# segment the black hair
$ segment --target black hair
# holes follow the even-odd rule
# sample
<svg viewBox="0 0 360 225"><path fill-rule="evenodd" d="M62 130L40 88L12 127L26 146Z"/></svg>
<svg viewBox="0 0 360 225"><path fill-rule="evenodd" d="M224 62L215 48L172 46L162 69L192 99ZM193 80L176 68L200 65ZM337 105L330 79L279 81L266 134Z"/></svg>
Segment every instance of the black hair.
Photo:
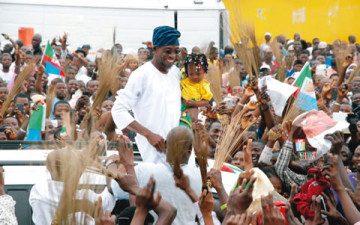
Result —
<svg viewBox="0 0 360 225"><path fill-rule="evenodd" d="M302 49L301 54L308 54L306 55L310 56L310 54L308 50L303 50Z"/></svg>
<svg viewBox="0 0 360 225"><path fill-rule="evenodd" d="M330 78L330 79L335 76L339 77L340 76L336 73L335 73L331 75Z"/></svg>
<svg viewBox="0 0 360 225"><path fill-rule="evenodd" d="M294 65L300 65L298 64L304 65L304 63L300 60L295 60Z"/></svg>
<svg viewBox="0 0 360 225"><path fill-rule="evenodd" d="M208 70L208 64L206 56L203 54L189 54L185 61L185 73L187 77L188 75L188 65L191 63L195 65L196 65L196 70L198 70L198 68L202 67L206 73Z"/></svg>
<svg viewBox="0 0 360 225"><path fill-rule="evenodd" d="M16 102L17 98L26 98L30 101L29 97L27 97L29 96L23 93L20 93L16 95L13 100L14 104Z"/></svg>
<svg viewBox="0 0 360 225"><path fill-rule="evenodd" d="M337 68L336 64L336 60L334 59L332 59L331 62L331 67L333 68Z"/></svg>
<svg viewBox="0 0 360 225"><path fill-rule="evenodd" d="M68 105L71 110L71 107L69 103L67 101L63 100L59 100L59 101L55 103L54 108L54 112L58 104L64 104Z"/></svg>
<svg viewBox="0 0 360 225"><path fill-rule="evenodd" d="M28 55L33 55L33 52L29 50L28 50L24 53Z"/></svg>
<svg viewBox="0 0 360 225"><path fill-rule="evenodd" d="M276 174L275 166L271 166L264 164L260 164L259 166L258 164L259 170L260 168L269 179L272 177L278 177L277 172Z"/></svg>
<svg viewBox="0 0 360 225"><path fill-rule="evenodd" d="M228 45L226 47L225 45L224 53L225 55L228 54L232 55L234 51L234 48L232 46Z"/></svg>

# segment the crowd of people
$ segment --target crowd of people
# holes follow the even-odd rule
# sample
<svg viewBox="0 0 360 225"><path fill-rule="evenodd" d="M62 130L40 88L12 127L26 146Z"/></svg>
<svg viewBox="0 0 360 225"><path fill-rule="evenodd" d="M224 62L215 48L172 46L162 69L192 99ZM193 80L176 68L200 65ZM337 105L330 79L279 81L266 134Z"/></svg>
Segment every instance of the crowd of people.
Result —
<svg viewBox="0 0 360 225"><path fill-rule="evenodd" d="M116 44L110 49L95 49L96 57L93 61L89 56L91 45L84 45L73 52L68 51L67 34L50 42L54 62L64 74L50 75L43 59L48 51L40 34L33 35L31 46L23 46L23 42L2 34L10 43L3 46L0 57L0 140L33 140L56 141L58 148L49 154L46 161L49 178L33 186L29 200L33 212L32 219L35 224L62 224L65 218L66 224L153 224L235 224L360 224L360 47L353 34L346 40L335 40L330 44L315 37L311 42L302 39L298 32L292 37L266 35L264 44L252 46L251 56L255 60L246 60L241 49L250 49L250 45L243 48L244 41L218 49L212 42L203 52L198 46L188 49L181 47L180 31L168 26L161 26L154 29L152 41L139 49L136 55L124 54L122 44ZM73 193L69 181L69 168L83 172L87 165L83 156L61 144L65 141L90 141L98 147L107 142L117 142L118 154L107 157L101 171L108 176L105 188L100 195L91 190L78 190L76 197L89 199L88 209L81 209L91 217L64 217L66 192ZM17 224L11 197L4 192L3 170L0 166L0 224ZM117 68L111 87L102 85L101 76L106 76L100 68L105 56L114 57ZM312 101L306 100L300 108L296 108L302 88L299 82L308 69L310 73L305 92L314 94L316 104L309 106ZM193 153L199 148L198 137L203 144L200 148L206 152L206 159L221 164L220 168L209 168L203 173L200 155ZM224 173L236 174L229 192L225 186ZM136 143L143 162L134 162L132 143ZM37 134L35 120L42 122ZM345 124L345 129L336 128L338 124ZM269 192L260 192L264 185ZM99 96L104 96L97 107ZM70 207L73 214L77 210ZM31 148L29 144L23 151ZM256 201L260 207L254 207Z"/></svg>

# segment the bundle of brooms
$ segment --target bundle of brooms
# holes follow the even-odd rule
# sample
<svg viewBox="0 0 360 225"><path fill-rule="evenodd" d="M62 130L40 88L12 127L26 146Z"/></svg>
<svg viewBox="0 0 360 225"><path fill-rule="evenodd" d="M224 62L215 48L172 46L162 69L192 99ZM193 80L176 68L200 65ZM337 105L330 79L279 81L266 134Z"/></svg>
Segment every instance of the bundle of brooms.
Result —
<svg viewBox="0 0 360 225"><path fill-rule="evenodd" d="M85 117L80 125L81 129L86 129L88 132L88 136L94 129L94 125L93 114L97 109L101 108L102 103L105 99L108 93L112 86L120 67L119 63L119 59L116 54L111 51L106 51L102 54L101 63L99 69L100 78L99 79L100 84L93 103L89 111Z"/></svg>
<svg viewBox="0 0 360 225"><path fill-rule="evenodd" d="M208 155L209 141L206 130L202 129L194 129L193 141L193 145L198 164L200 169L203 189L207 189L208 184L207 177L207 163Z"/></svg>
<svg viewBox="0 0 360 225"><path fill-rule="evenodd" d="M278 69L276 77L276 79L282 82L283 82L286 77L286 69L284 65L283 58L283 54L281 54L280 50L281 44L276 40L278 39L274 39L270 44L270 46L275 57L275 61L276 61L278 65Z"/></svg>

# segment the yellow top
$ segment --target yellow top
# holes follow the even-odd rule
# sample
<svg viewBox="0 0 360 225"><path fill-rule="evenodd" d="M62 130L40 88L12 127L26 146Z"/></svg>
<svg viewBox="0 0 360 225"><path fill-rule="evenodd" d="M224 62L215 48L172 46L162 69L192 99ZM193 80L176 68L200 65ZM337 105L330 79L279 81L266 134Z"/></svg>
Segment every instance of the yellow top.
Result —
<svg viewBox="0 0 360 225"><path fill-rule="evenodd" d="M181 80L180 84L181 88L181 95L183 99L188 100L196 101L205 100L211 100L212 96L213 96L210 90L210 85L208 81L204 79L200 82L199 83L195 83L191 82L189 78L187 76L186 78Z"/></svg>

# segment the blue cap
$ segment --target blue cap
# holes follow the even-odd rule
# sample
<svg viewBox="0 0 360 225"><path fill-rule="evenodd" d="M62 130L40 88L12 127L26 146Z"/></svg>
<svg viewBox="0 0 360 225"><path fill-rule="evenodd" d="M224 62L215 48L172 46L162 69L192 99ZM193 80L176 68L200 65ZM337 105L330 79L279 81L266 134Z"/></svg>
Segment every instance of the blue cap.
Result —
<svg viewBox="0 0 360 225"><path fill-rule="evenodd" d="M159 26L154 29L153 36L153 46L156 47L166 46L173 45L178 46L179 44L179 40L177 39L181 36L180 32L175 29L175 28L167 26Z"/></svg>

